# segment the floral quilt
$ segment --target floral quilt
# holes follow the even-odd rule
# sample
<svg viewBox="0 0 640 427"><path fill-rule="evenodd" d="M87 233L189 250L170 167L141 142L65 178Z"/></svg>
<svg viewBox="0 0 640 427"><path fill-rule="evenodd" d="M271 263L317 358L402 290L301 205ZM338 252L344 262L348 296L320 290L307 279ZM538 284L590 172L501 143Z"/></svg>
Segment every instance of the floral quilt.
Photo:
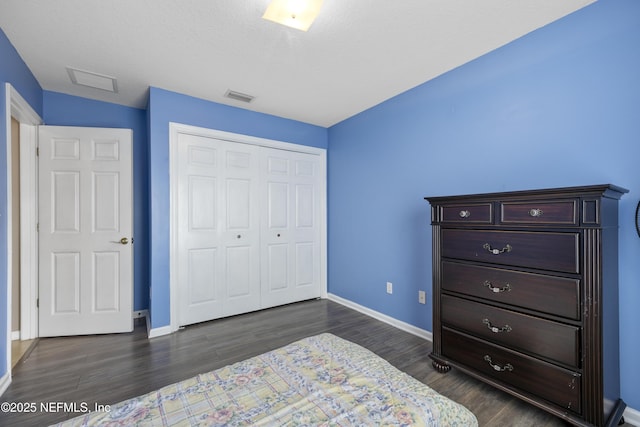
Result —
<svg viewBox="0 0 640 427"><path fill-rule="evenodd" d="M92 412L57 425L62 427L95 426L461 426L478 426L476 418L467 408L441 395L422 383L392 366L388 362L360 346L326 333L304 339L267 353L186 380L111 406L109 412Z"/></svg>

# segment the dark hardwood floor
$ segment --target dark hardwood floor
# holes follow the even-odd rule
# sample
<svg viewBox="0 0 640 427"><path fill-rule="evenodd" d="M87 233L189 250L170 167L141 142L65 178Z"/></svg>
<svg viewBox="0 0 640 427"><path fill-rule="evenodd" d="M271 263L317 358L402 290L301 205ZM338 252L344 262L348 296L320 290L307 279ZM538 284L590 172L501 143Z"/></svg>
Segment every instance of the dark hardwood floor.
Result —
<svg viewBox="0 0 640 427"><path fill-rule="evenodd" d="M40 339L28 357L13 370L13 382L1 398L0 402L29 403L61 403L112 404L161 387L259 354L311 335L328 332L364 346L442 394L468 407L477 417L481 426L565 426L561 420L455 370L441 375L434 370L428 357L432 343L336 303L326 300L314 300L190 326L173 334L148 340L144 324L137 325L133 333L112 335L48 338ZM54 411L49 413L38 410L33 413L0 413L0 426L46 426L77 415Z"/></svg>

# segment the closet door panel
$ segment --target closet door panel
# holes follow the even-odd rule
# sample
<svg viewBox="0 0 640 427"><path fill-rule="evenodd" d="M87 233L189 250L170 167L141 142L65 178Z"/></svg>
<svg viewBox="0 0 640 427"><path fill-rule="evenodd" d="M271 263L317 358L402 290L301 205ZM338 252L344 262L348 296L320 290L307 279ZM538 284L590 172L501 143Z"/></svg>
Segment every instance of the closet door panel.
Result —
<svg viewBox="0 0 640 427"><path fill-rule="evenodd" d="M315 193L313 184L302 184L300 185L296 185L296 200L295 204L296 210L295 214L296 222L296 229L308 229L313 228L315 224L314 205Z"/></svg>
<svg viewBox="0 0 640 427"><path fill-rule="evenodd" d="M270 182L267 187L267 198L268 202L267 206L268 216L268 228L271 230L275 230L279 229L282 231L287 230L289 226L289 184L285 182Z"/></svg>
<svg viewBox="0 0 640 427"><path fill-rule="evenodd" d="M222 195L220 184L220 155L223 150L222 144L214 143L208 138L179 134L180 149L178 155L178 201L176 226L178 239L178 266L177 273L179 290L178 297L180 326L207 320L212 313L218 313L222 311L224 295L224 269L222 268L224 257L221 250L219 205Z"/></svg>
<svg viewBox="0 0 640 427"><path fill-rule="evenodd" d="M288 277L289 251L288 244L272 244L268 246L268 256L269 274L267 280L267 287L269 292L273 292L286 291L289 282Z"/></svg>
<svg viewBox="0 0 640 427"><path fill-rule="evenodd" d="M296 300L302 300L320 297L320 229L319 225L320 211L320 164L317 156L301 153L292 153L295 174L293 180L295 184L294 199L292 204L295 229L292 235L292 243L295 247L294 278L294 293Z"/></svg>
<svg viewBox="0 0 640 427"><path fill-rule="evenodd" d="M252 290L251 283L251 249L249 246L227 247L227 295L230 300L245 297L251 294Z"/></svg>
<svg viewBox="0 0 640 427"><path fill-rule="evenodd" d="M291 289L290 277L291 253L289 239L291 232L291 209L290 205L291 191L291 170L290 151L262 148L262 175L261 179L263 188L264 206L266 211L266 215L262 223L261 238L262 293L263 307L269 307L288 303L294 301Z"/></svg>
<svg viewBox="0 0 640 427"><path fill-rule="evenodd" d="M215 231L217 222L216 202L217 194L217 183L215 177L194 175L190 175L188 187L189 221L189 231Z"/></svg>
<svg viewBox="0 0 640 427"><path fill-rule="evenodd" d="M319 244L320 240L319 217L319 162L316 155L273 149L263 149L263 178L265 204L267 211L267 217L263 224L261 242L265 256L262 260L262 287L263 307L278 305L320 296L320 253Z"/></svg>
<svg viewBox="0 0 640 427"><path fill-rule="evenodd" d="M225 180L224 197L224 226L222 236L225 248L225 288L224 306L221 315L226 316L249 312L260 308L259 240L260 236L259 165L259 148L251 145L225 142L225 163L223 172Z"/></svg>
<svg viewBox="0 0 640 427"><path fill-rule="evenodd" d="M228 179L226 191L227 193L227 218L226 220L229 230L250 230L252 226L251 215L252 206L251 195L251 180L245 179Z"/></svg>
<svg viewBox="0 0 640 427"><path fill-rule="evenodd" d="M217 276L217 248L202 248L200 249L190 249L188 255L188 278L186 284L188 288L188 300L191 306L196 306L200 304L213 303L220 299L216 287L211 285L211 280Z"/></svg>
<svg viewBox="0 0 640 427"><path fill-rule="evenodd" d="M179 134L178 172L178 273L178 313L180 326L260 309L259 240L259 147L242 144L235 144L213 138L184 134Z"/></svg>
<svg viewBox="0 0 640 427"><path fill-rule="evenodd" d="M296 243L296 249L295 284L298 288L302 286L313 286L316 281L316 264L315 260L316 256L313 242L306 243Z"/></svg>

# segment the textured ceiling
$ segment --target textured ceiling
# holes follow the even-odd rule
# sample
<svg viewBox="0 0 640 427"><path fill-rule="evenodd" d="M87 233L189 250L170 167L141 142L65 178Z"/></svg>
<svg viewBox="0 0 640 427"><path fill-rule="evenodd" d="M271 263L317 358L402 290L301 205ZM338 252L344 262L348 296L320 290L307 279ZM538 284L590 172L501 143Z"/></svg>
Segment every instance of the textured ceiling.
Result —
<svg viewBox="0 0 640 427"><path fill-rule="evenodd" d="M225 104L323 126L330 126L486 53L589 4L594 0L325 0L319 16L308 32L302 32L261 19L269 0L0 0L0 26L44 89L140 108L146 107L148 87L153 86ZM71 84L66 67L72 67L117 78L118 94ZM252 95L256 98L249 104L224 98L228 89Z"/></svg>

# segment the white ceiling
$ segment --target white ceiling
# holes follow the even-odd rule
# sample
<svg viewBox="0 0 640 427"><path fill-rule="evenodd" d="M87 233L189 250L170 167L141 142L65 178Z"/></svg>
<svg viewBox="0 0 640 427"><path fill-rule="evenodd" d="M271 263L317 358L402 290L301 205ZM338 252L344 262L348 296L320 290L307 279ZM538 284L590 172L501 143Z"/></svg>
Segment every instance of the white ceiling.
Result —
<svg viewBox="0 0 640 427"><path fill-rule="evenodd" d="M325 0L319 17L306 33L260 19L269 0L0 0L0 26L33 73L43 89L140 108L146 107L148 87L153 86L225 104L327 127L446 72L589 4L596 0ZM118 94L71 84L67 71L68 66L117 78ZM256 96L250 105L223 97L228 89Z"/></svg>

